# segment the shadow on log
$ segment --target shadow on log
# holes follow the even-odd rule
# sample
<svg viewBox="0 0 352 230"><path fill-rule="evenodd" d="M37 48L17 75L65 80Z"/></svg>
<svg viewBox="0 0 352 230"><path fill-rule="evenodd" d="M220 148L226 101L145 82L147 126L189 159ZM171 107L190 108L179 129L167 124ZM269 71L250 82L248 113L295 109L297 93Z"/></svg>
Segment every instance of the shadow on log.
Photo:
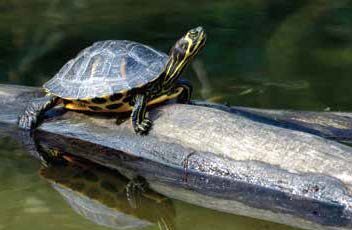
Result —
<svg viewBox="0 0 352 230"><path fill-rule="evenodd" d="M144 176L152 189L161 194L194 204L222 211L276 222L307 229L350 229L352 225L352 148L331 140L310 134L317 130L316 134L336 139L339 132L327 132L331 128L346 131L342 136L347 140L352 122L348 114L320 113L292 113L281 111L270 111L241 108L227 108L197 103L200 106L174 104L164 105L150 111L150 116L154 123L153 129L148 136L139 136L134 133L130 123L126 121L119 125L115 125L115 119L72 112L65 113L59 108L48 113L48 119L40 126L35 134L39 141L43 141L60 150L79 156L104 166L118 170L129 177ZM12 86L0 86L0 123L3 130L15 127L18 114L22 111L27 102L40 94L37 89ZM123 155L131 160L124 160ZM294 119L289 114L295 114Z"/></svg>

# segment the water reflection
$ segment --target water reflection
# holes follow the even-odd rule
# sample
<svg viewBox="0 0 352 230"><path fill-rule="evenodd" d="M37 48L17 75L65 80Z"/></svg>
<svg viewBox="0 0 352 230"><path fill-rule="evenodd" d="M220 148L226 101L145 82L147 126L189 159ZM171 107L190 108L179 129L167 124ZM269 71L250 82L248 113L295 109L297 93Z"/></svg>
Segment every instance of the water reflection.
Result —
<svg viewBox="0 0 352 230"><path fill-rule="evenodd" d="M138 204L136 207L132 206L127 198L129 180L117 172L82 160L74 159L80 163L57 164L40 169L40 175L47 180L48 180L54 189L59 192L75 211L89 220L97 224L117 229L125 229L129 228L138 229L153 225L159 226L159 229L174 229L172 221L175 214L171 200L150 190L141 192L136 199Z"/></svg>
<svg viewBox="0 0 352 230"><path fill-rule="evenodd" d="M0 144L5 147L0 150L0 178L2 182L0 186L0 202L4 205L0 206L0 225L7 229L29 229L36 229L42 225L49 229L105 229L108 225L117 227L116 222L125 226L135 226L130 229L139 229L142 225L144 229L188 229L203 230L222 229L226 230L235 229L258 230L266 229L271 230L295 229L290 227L244 217L219 212L165 197L148 189L144 189L144 192L136 193L135 205L131 205L127 195L127 187L131 178L135 178L136 174L145 175L148 182L162 190L172 197L178 194L180 198L194 201L195 193L188 189L182 192L171 185L178 179L179 175L171 170L167 171L159 166L133 157L114 155L119 159L114 159L105 151L98 151L91 145L86 146L76 142L76 146L63 146L56 137L52 138L46 135L47 139L42 136L38 143L41 153L64 157L64 163L60 160L53 163L48 167L39 166L36 155L26 155L30 152L23 152L19 146L11 138L7 137L0 139ZM99 158L105 158L116 166L119 171L108 169L73 156L66 151L68 150L76 152L77 144L82 147L87 146L85 150L90 157L89 149ZM19 140L17 129L0 129L12 134L14 139ZM199 204L211 204L211 199L198 200ZM36 177L39 170L43 180ZM26 141L26 148L34 142ZM155 180L155 173L161 178ZM64 197L65 203L60 197ZM67 202L72 208L68 208ZM192 180L189 176L188 180Z"/></svg>

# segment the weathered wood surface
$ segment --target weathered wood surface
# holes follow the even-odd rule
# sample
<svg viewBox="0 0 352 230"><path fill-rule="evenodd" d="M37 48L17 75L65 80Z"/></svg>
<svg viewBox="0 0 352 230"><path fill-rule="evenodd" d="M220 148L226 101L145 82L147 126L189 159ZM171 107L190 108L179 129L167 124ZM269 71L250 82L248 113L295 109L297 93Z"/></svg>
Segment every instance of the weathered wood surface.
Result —
<svg viewBox="0 0 352 230"><path fill-rule="evenodd" d="M38 128L37 137L41 140L66 151L130 174L139 174L147 179L152 189L167 196L214 209L309 229L352 229L352 148L336 142L308 133L304 125L296 124L293 129L292 123L285 128L285 121L282 117L288 116L286 112L266 111L241 108L231 108L239 111L227 111L202 106L171 104L152 109L150 116L154 123L153 129L148 136L135 136L129 121L116 126L115 119L69 112L53 117L54 112L48 113L49 119ZM40 94L35 88L26 88L11 86L0 86L0 123L4 130L16 124L17 116L29 100ZM316 116L328 117L327 122L308 122L315 120L310 113L295 113L304 117L302 124L309 124L309 131L318 125L321 134L332 127L344 131L344 141L350 130L346 127L352 127L349 114L316 113ZM133 159L125 161L121 160L122 151ZM332 132L327 137L338 139L336 133Z"/></svg>
<svg viewBox="0 0 352 230"><path fill-rule="evenodd" d="M342 112L322 112L300 111L274 110L250 108L246 107L230 107L222 105L199 101L194 101L193 104L218 109L243 116L253 120L284 128L306 132L327 138L347 143L352 142L352 113Z"/></svg>

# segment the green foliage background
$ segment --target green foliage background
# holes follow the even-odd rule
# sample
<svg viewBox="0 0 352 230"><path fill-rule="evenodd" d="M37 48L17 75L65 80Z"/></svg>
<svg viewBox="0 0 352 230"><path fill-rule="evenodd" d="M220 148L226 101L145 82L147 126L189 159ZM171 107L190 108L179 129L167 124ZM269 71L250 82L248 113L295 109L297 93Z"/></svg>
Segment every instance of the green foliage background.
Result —
<svg viewBox="0 0 352 230"><path fill-rule="evenodd" d="M203 0L182 1L102 0L51 1L45 0L2 0L0 4L0 82L39 86L54 75L61 67L80 50L95 41L107 39L126 39L135 40L152 46L165 52L170 48L178 37L191 27L202 25L207 30L209 39L206 47L195 63L208 80L199 80L194 68L189 68L184 75L193 82L196 87L195 98L209 99L238 105L271 108L315 110L331 109L336 110L350 110L352 94L350 73L352 69L352 2L345 0L298 0L294 1L276 0L225 0L217 1Z"/></svg>

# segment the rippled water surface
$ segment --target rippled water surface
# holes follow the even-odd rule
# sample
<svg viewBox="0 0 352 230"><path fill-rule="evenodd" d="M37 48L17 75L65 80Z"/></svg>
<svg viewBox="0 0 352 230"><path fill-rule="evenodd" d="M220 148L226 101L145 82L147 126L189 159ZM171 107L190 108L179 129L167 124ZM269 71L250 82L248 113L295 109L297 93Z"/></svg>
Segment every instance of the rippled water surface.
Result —
<svg viewBox="0 0 352 230"><path fill-rule="evenodd" d="M194 98L235 105L277 109L326 110L350 111L352 94L352 1L311 0L285 1L275 0L187 1L93 0L62 1L58 0L5 0L0 2L0 83L8 83L39 86L54 75L63 64L83 48L98 40L115 39L128 39L144 43L166 52L181 35L190 28L201 25L205 28L208 34L208 40L205 48L183 75L192 82L195 88ZM41 166L34 160L16 143L4 135L0 133L0 229L108 229L105 227L96 225L75 212L38 172ZM255 230L294 229L271 223L222 213L171 200L174 211L173 221L176 229L218 229ZM158 229L158 224L154 223L144 229Z"/></svg>

